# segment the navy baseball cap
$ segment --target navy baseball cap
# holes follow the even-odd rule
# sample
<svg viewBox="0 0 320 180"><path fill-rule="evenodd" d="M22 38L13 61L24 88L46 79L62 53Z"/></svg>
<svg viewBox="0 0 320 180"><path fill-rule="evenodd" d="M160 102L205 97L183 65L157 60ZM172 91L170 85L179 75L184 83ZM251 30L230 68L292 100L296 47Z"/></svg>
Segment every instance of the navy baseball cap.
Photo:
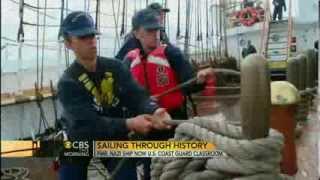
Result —
<svg viewBox="0 0 320 180"><path fill-rule="evenodd" d="M92 18L88 13L81 11L76 11L67 15L67 16L63 21L61 25L61 31L64 37L73 36L78 37L93 34L100 34L95 28L94 23Z"/></svg>
<svg viewBox="0 0 320 180"><path fill-rule="evenodd" d="M163 29L163 27L160 22L160 18L159 14L150 9L146 8L139 11L133 16L132 21L132 27L133 29L137 29L140 27L142 27L147 30L159 30Z"/></svg>
<svg viewBox="0 0 320 180"><path fill-rule="evenodd" d="M158 3L152 3L146 7L153 10L156 10L158 12L162 12L160 11L165 12L170 12L170 9L166 8L164 8Z"/></svg>

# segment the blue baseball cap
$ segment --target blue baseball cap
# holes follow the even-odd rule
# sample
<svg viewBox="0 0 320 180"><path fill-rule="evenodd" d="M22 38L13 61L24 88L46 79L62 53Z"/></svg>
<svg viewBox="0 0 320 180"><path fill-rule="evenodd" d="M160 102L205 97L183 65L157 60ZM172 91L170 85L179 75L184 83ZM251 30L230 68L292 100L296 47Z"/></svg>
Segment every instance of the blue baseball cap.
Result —
<svg viewBox="0 0 320 180"><path fill-rule="evenodd" d="M88 13L81 11L76 11L67 15L67 16L63 21L61 25L61 31L64 37L73 36L78 37L93 34L100 34L95 28L94 23L92 18Z"/></svg>
<svg viewBox="0 0 320 180"><path fill-rule="evenodd" d="M132 21L132 28L135 30L139 28L140 27L142 27L147 30L159 30L163 29L163 26L161 25L160 18L159 14L157 13L153 10L147 8L139 11L133 16Z"/></svg>
<svg viewBox="0 0 320 180"><path fill-rule="evenodd" d="M171 9L165 8L163 8L159 3L155 2L156 3L152 3L147 6L147 8L157 11L159 14L161 11L166 13L171 11L169 10Z"/></svg>

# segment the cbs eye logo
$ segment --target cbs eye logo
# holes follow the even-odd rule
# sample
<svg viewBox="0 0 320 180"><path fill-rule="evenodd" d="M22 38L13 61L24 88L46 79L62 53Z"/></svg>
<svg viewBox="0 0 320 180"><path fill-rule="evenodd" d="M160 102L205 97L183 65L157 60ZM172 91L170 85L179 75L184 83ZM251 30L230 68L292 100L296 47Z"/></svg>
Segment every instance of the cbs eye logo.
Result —
<svg viewBox="0 0 320 180"><path fill-rule="evenodd" d="M72 143L69 141L65 141L64 143L64 147L67 149L71 149L72 147Z"/></svg>
<svg viewBox="0 0 320 180"><path fill-rule="evenodd" d="M87 141L72 141L74 142L69 141L65 141L64 144L65 149L89 149L89 142Z"/></svg>

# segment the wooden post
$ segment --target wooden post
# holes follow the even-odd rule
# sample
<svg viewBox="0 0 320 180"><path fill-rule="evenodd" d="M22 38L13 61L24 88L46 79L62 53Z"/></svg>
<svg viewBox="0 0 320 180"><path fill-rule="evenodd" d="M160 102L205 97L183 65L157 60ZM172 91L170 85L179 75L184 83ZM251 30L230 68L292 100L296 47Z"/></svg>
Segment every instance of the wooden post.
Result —
<svg viewBox="0 0 320 180"><path fill-rule="evenodd" d="M271 106L270 87L270 78L268 66L266 59L261 55L255 54L251 54L244 59L241 63L241 95L240 104L241 116L242 132L245 138L250 139L262 138L268 136L269 128L270 122L269 124Z"/></svg>

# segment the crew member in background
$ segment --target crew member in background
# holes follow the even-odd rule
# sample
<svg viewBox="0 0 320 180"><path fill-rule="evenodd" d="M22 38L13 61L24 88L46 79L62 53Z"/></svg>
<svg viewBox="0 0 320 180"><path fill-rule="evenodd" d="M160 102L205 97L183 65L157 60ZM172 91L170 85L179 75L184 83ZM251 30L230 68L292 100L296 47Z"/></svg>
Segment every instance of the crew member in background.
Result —
<svg viewBox="0 0 320 180"><path fill-rule="evenodd" d="M116 58L120 60L123 60L126 54L130 51L136 48L141 48L141 46L139 42L136 38L132 30L131 32L126 35L124 39L124 42L122 46L118 52L115 57ZM164 8L158 3L152 3L145 9L149 9L152 10L156 13L159 13L160 21L162 25L164 25L165 15L167 13L170 11L168 8ZM167 44L169 43L169 41L168 37L165 32L163 28L161 31L160 38L162 39L160 40ZM137 26L134 24L132 24L132 27Z"/></svg>
<svg viewBox="0 0 320 180"><path fill-rule="evenodd" d="M247 47L245 48L243 48L242 53L242 57L244 58L250 54L256 53L257 52L255 47L252 45L250 40L248 40L247 45Z"/></svg>
<svg viewBox="0 0 320 180"><path fill-rule="evenodd" d="M244 8L249 7L253 7L254 6L254 2L253 2L250 0L243 0L243 6Z"/></svg>
<svg viewBox="0 0 320 180"><path fill-rule="evenodd" d="M146 92L135 82L128 70L124 67L122 63L110 58L98 57L97 54L96 34L98 33L95 29L92 17L86 13L79 10L68 15L64 20L61 27L66 47L70 49L74 52L76 59L72 65L67 69L60 79L58 85L58 98L62 105L63 111L62 119L61 123L65 129L68 135L68 140L73 141L112 140L128 140L128 134L130 131L135 133L146 134L155 129L167 129L171 127L163 122L163 117L167 116L170 117L163 108L159 108L157 104L148 97ZM87 179L87 168L91 157L68 157L60 156L59 180L83 180ZM116 180L124 180L122 179L136 180L137 178L135 161L131 160L125 162L115 177ZM110 173L114 170L119 160L114 158L109 158L102 161ZM131 118L122 118L122 107L126 107L131 111L137 115ZM153 121L155 116L159 117L158 121Z"/></svg>
<svg viewBox="0 0 320 180"><path fill-rule="evenodd" d="M278 16L278 20L282 20L283 10L283 8L285 12L286 10L286 5L285 0L273 0L272 2L274 6L273 17L273 19L275 22Z"/></svg>

